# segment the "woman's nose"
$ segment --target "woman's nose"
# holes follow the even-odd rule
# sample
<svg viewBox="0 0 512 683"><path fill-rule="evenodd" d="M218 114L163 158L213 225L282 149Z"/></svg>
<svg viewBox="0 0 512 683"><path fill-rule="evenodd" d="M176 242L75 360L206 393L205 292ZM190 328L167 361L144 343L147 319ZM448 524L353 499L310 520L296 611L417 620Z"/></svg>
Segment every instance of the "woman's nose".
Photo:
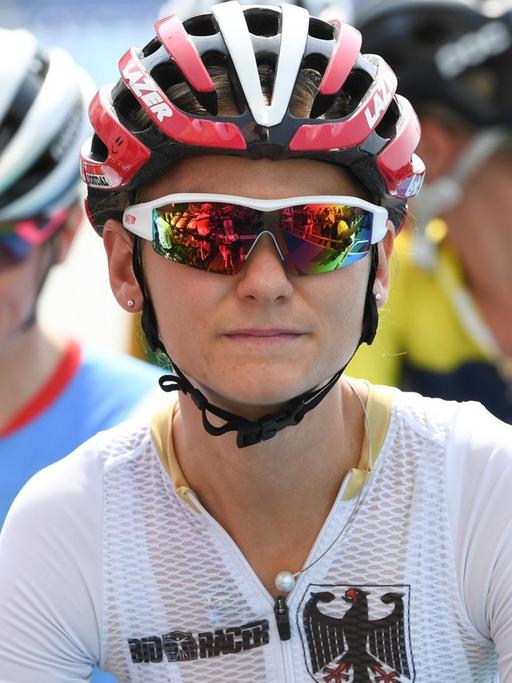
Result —
<svg viewBox="0 0 512 683"><path fill-rule="evenodd" d="M239 275L239 281L237 287L238 295L244 298L250 298L267 303L280 299L289 297L293 291L293 286L285 270L283 260L273 237L269 234L262 234L252 249Z"/></svg>

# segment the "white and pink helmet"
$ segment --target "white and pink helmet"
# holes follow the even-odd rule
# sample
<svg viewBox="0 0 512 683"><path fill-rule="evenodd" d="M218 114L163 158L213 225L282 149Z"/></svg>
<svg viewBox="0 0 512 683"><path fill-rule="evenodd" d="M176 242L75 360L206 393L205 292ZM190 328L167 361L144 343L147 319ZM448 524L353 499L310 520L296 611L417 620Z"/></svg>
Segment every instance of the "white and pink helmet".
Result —
<svg viewBox="0 0 512 683"><path fill-rule="evenodd" d="M177 160L191 154L232 154L253 157L284 158L294 157L320 159L348 167L370 193L374 201L391 209L419 192L425 171L422 161L414 154L420 135L420 126L409 101L396 94L397 80L389 66L378 56L360 54L361 36L357 30L338 20L330 23L310 16L306 9L286 3L279 6L241 6L235 1L215 5L210 12L182 21L174 14L155 23L156 37L142 49L130 48L119 61L121 78L114 87L103 87L95 96L88 110L95 133L82 147L81 174L91 193L135 189L151 181ZM323 75L310 117L304 119L293 115L290 104L298 73L311 65ZM208 69L212 63L223 63L228 69L240 111L230 116L217 114L217 91ZM207 113L196 116L179 108L167 94L169 87L180 82L187 86ZM270 104L264 101L258 70L261 61L274 67L274 86ZM341 93L353 104L342 118L328 118L329 106ZM135 114L144 111L148 122L142 129Z"/></svg>

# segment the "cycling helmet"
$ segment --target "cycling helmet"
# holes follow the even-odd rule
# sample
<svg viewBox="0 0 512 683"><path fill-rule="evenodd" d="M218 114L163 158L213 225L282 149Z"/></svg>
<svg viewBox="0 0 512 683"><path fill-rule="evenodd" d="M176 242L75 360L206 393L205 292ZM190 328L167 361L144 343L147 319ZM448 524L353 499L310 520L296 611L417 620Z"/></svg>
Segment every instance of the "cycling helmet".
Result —
<svg viewBox="0 0 512 683"><path fill-rule="evenodd" d="M82 175L89 188L89 201L99 199L108 190L133 190L151 181L183 156L211 153L273 158L306 157L338 163L350 169L377 202L392 210L419 191L424 173L424 165L414 153L420 134L419 123L409 102L396 93L396 77L381 57L360 54L361 36L352 26L338 22L331 24L309 16L307 10L286 3L278 7L241 7L236 1L216 5L211 12L182 21L175 15L156 22L156 36L144 49L128 49L119 62L121 78L114 87L104 86L91 102L90 117L96 134L83 145L81 160ZM310 117L298 119L290 110L290 100L299 70L309 67L316 68L322 77ZM217 115L217 93L207 67L217 64L227 67L240 109L238 115ZM189 88L204 108L205 115L192 115L176 107L165 91L180 82ZM257 65L262 62L271 63L275 77L274 94L270 106L263 101ZM338 96L345 96L348 108L343 118L329 119L329 109ZM141 128L139 112L147 115L147 123ZM94 227L102 231L96 217Z"/></svg>
<svg viewBox="0 0 512 683"><path fill-rule="evenodd" d="M312 158L345 166L360 182L375 203L388 207L390 218L398 229L403 221L407 200L420 190L425 166L414 153L420 137L419 123L410 103L395 93L398 80L381 57L360 54L361 37L358 31L339 21L329 23L310 16L306 9L293 5L243 7L234 1L215 5L210 12L182 21L175 15L159 20L156 25L156 36L143 49L133 48L125 53L119 63L121 78L114 87L102 87L91 103L90 116L95 133L82 147L81 173L88 186L88 212L95 229L101 234L105 219L119 216L137 189L151 182L183 157L210 154L237 155L252 158ZM323 398L341 376L342 368L325 386L294 398L279 412L253 422L210 404L173 363L176 376L161 381L162 387L188 392L203 414L203 425L212 435L236 430L238 446L248 446L273 436L281 429L298 423ZM165 351L158 337L156 319L144 279L138 243L134 243L134 267L144 298L142 324L150 346ZM317 73L316 95L308 116L298 115L293 106L294 87L301 72L307 70ZM218 112L218 95L212 73L217 67L226 70L238 111L226 116ZM375 260L369 276L361 341L372 342L376 330L377 312L373 291ZM186 89L204 113L194 114L177 106L173 95ZM263 66L272 73L273 93L269 104L265 103L261 79ZM208 411L227 421L223 427L214 427L205 416ZM341 101L342 115L335 107Z"/></svg>
<svg viewBox="0 0 512 683"><path fill-rule="evenodd" d="M400 91L415 105L438 103L451 110L475 127L512 126L512 10L502 3L492 2L470 2L466 0L381 0L367 4L356 16L356 23L364 36L363 49L383 56L399 77ZM500 7L504 8L500 15L495 9Z"/></svg>
<svg viewBox="0 0 512 683"><path fill-rule="evenodd" d="M68 207L80 198L80 183L78 158L80 146L90 129L87 117L86 103L92 95L92 84L85 72L76 65L69 54L61 49L42 50L33 34L26 30L14 30L0 29L0 170L0 226L3 234L8 226L23 222L22 237L37 244L42 241L42 235L28 229L27 219L38 218L46 239L53 232L47 227L60 224L58 219Z"/></svg>

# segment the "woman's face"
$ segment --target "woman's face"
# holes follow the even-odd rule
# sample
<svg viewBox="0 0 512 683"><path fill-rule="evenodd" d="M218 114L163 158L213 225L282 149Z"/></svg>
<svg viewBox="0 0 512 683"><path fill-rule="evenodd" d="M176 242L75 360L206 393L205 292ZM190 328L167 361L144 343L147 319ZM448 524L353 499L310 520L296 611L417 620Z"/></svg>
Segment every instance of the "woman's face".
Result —
<svg viewBox="0 0 512 683"><path fill-rule="evenodd" d="M301 393L323 383L350 360L361 334L363 310L370 265L368 257L345 268L329 273L306 276L287 275L272 239L264 234L256 244L241 272L235 275L223 275L205 272L167 260L153 251L147 240L142 247L144 272L157 316L160 337L173 361L213 402L251 417L257 416ZM183 160L164 176L145 190L139 201L148 201L170 193L191 192L229 194L265 199L317 195L361 195L343 170L331 164L310 160L252 160L234 157L210 156ZM120 278L116 276L115 244L123 237L112 221L106 225L105 236L114 293L124 307L128 298L134 298L139 308L142 300L137 288L129 289L124 281L130 271L127 263ZM375 288L384 294L387 283L387 256L382 245L379 272ZM392 240L391 236L385 239L390 251Z"/></svg>

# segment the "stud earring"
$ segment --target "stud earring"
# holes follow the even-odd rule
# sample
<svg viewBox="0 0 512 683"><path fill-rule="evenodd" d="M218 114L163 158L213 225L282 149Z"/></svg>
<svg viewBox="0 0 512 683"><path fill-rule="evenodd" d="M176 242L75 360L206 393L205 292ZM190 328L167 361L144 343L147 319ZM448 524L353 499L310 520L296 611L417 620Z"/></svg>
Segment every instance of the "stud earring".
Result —
<svg viewBox="0 0 512 683"><path fill-rule="evenodd" d="M378 302L382 300L382 294L378 292L376 293L375 294L375 298L377 302Z"/></svg>
<svg viewBox="0 0 512 683"><path fill-rule="evenodd" d="M135 305L135 301L132 299L130 299L127 301L127 305L129 308L133 308Z"/></svg>

